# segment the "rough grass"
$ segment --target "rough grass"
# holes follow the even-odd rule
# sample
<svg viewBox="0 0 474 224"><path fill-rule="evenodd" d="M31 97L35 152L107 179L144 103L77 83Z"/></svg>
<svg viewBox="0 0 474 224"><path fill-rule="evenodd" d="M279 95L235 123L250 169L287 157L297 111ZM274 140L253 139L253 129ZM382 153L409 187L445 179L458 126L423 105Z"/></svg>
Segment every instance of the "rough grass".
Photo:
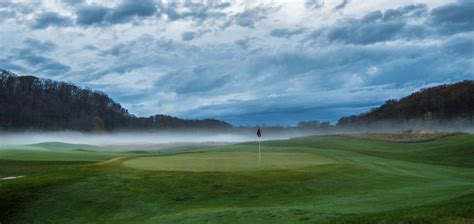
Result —
<svg viewBox="0 0 474 224"><path fill-rule="evenodd" d="M456 135L456 133L433 132L432 132L429 132L425 133L371 133L358 134L346 135L348 136L356 138L375 140L381 141L398 142L410 143L428 141L441 138L447 136Z"/></svg>
<svg viewBox="0 0 474 224"><path fill-rule="evenodd" d="M473 135L462 134L419 143L395 143L339 136L329 136L302 138L285 141L262 142L263 160L266 154L301 154L303 161L324 158L335 162L310 165L296 169L292 168L275 170L220 172L174 172L137 169L122 165L137 160L126 156L98 163L82 163L4 160L0 161L0 168L6 168L2 175L28 175L24 178L0 181L0 221L7 223L293 223L297 222L310 223L472 223L474 219L474 169L468 164L474 162L474 157L468 156L473 150ZM250 156L257 165L255 142L195 151L192 157L205 159L223 155ZM141 157L158 163L164 157L184 164L180 156L189 156L190 152L180 155ZM279 157L274 161L285 163ZM18 172L19 167L24 167L24 171ZM32 154L32 159L37 158L37 154ZM452 155L446 160L446 154ZM186 160L191 164L195 160ZM22 155L25 160L29 155ZM92 154L96 152L82 152Z"/></svg>

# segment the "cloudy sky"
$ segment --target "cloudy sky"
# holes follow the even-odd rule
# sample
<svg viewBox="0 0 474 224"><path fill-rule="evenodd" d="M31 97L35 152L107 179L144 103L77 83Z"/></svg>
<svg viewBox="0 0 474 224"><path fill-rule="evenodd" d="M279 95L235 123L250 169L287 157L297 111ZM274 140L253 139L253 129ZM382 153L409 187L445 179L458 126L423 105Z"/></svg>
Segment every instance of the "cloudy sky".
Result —
<svg viewBox="0 0 474 224"><path fill-rule="evenodd" d="M421 88L468 79L474 79L473 43L474 33L474 0L374 0L370 1L348 0L270 1L214 1L104 0L62 0L26 1L0 0L0 68L22 75L29 75L69 82L105 92L135 115L144 116L160 113L187 118L217 118L236 124L274 124L291 125L303 120L336 121L341 116L364 112L390 98L399 98Z"/></svg>

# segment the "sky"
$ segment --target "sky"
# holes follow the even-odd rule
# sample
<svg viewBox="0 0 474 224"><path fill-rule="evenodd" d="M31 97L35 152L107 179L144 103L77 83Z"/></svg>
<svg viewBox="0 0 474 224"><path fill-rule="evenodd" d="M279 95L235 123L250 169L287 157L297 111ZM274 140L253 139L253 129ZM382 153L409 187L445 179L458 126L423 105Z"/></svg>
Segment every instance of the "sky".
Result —
<svg viewBox="0 0 474 224"><path fill-rule="evenodd" d="M365 112L389 99L398 99L422 88L474 78L473 44L474 38L474 0L376 0L228 1L90 0L62 0L26 1L0 0L0 68L22 75L29 75L67 82L104 92L136 116L150 116L154 114L164 114L186 118L216 118L238 125L294 125L301 120L315 120L336 122L340 117Z"/></svg>

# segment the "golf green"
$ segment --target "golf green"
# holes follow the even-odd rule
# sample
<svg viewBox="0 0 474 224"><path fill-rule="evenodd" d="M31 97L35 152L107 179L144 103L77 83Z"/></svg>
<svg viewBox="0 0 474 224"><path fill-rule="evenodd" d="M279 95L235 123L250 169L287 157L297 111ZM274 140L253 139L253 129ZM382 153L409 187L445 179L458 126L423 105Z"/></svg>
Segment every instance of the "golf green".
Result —
<svg viewBox="0 0 474 224"><path fill-rule="evenodd" d="M449 134L419 141L421 136L388 136L315 136L275 141L262 141L261 164L258 159L258 143L254 142L192 149L188 151L133 153L121 153L94 148L84 145L49 144L34 145L46 150L35 150L29 146L16 148L4 147L0 152L0 223L222 223L448 223L474 223L474 134Z"/></svg>
<svg viewBox="0 0 474 224"><path fill-rule="evenodd" d="M278 152L262 153L260 162L259 163L258 152L202 152L200 153L188 153L164 156L142 157L126 161L122 164L126 166L138 169L149 170L176 171L205 172L223 172L246 171L279 170L295 169L324 164L333 163L336 161L314 153L300 153Z"/></svg>

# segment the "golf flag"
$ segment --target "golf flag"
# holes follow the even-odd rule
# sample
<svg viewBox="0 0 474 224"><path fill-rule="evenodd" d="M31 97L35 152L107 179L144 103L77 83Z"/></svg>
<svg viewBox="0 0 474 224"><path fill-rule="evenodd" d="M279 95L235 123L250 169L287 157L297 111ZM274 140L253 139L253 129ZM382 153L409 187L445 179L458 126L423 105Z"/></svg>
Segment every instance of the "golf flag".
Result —
<svg viewBox="0 0 474 224"><path fill-rule="evenodd" d="M259 163L261 163L261 152L260 143L260 139L259 139L261 136L261 132L259 127L256 134L258 138L258 144L259 156L258 160L259 158Z"/></svg>

